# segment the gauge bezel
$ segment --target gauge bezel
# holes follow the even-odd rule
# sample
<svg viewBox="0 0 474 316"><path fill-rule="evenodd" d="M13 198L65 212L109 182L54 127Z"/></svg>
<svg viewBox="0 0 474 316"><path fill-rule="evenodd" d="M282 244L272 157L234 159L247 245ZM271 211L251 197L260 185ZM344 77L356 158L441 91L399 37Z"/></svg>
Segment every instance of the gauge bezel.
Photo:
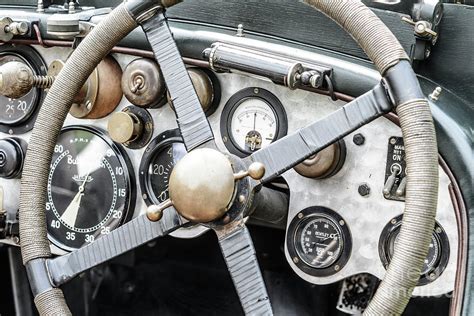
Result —
<svg viewBox="0 0 474 316"><path fill-rule="evenodd" d="M47 66L39 53L32 47L24 45L13 45L5 44L0 47L0 56L7 55L12 55L19 58L33 70L34 74L41 75L47 75ZM13 124L0 124L0 132L12 135L16 135L23 134L33 129L33 127L40 109L40 105L43 101L46 95L43 89L35 88L37 92L37 96L34 102L34 108L29 115L18 122Z"/></svg>
<svg viewBox="0 0 474 316"><path fill-rule="evenodd" d="M449 241L446 233L440 224L436 220L433 234L438 243L440 249L439 250L440 255L436 263L436 267L426 273L421 275L417 286L422 286L433 282L443 273L448 263L450 252ZM389 246L390 238L396 231L400 229L402 222L403 214L401 214L391 220L384 228L379 239L379 256L385 269L387 269L390 262ZM430 276L434 273L434 277Z"/></svg>
<svg viewBox="0 0 474 316"><path fill-rule="evenodd" d="M157 199L150 186L150 180L149 176L148 171L149 166L152 160L155 156L157 154L167 146L178 142L183 143L181 135L178 129L174 129L172 130L168 130L160 134L151 141L145 150L140 163L139 172L139 182L142 194L142 198L148 206L161 203Z"/></svg>
<svg viewBox="0 0 474 316"><path fill-rule="evenodd" d="M220 125L221 135L224 144L230 153L234 154L241 158L246 157L253 153L241 149L236 143L232 136L232 117L237 109L244 101L256 98L260 99L270 107L274 113L276 119L277 131L272 141L273 142L287 135L288 127L288 121L286 112L280 100L272 93L264 88L256 87L250 87L241 90L232 95L225 105L221 117Z"/></svg>
<svg viewBox="0 0 474 316"><path fill-rule="evenodd" d="M352 238L351 233L346 221L336 212L324 206L311 206L297 213L296 215L292 220L288 227L286 238L286 244L289 256L294 264L302 271L312 276L319 277L325 277L333 275L342 271L344 267L347 263L352 253ZM316 268L307 264L301 257L298 250L300 246L298 234L305 226L310 221L322 217L329 220L339 229L341 236L342 248L338 259L332 264L325 268Z"/></svg>
<svg viewBox="0 0 474 316"><path fill-rule="evenodd" d="M131 219L134 213L136 204L136 190L135 185L136 181L133 166L124 148L123 148L118 144L109 139L105 132L101 129L97 127L86 125L70 125L62 128L60 135L71 130L81 130L89 132L102 139L114 152L119 162L123 169L123 175L125 179L125 184L127 193L125 197L124 208L125 212L115 229L122 225ZM50 242L62 250L70 252L79 249L74 247L70 247L59 241L50 235L49 230L49 224L47 235Z"/></svg>

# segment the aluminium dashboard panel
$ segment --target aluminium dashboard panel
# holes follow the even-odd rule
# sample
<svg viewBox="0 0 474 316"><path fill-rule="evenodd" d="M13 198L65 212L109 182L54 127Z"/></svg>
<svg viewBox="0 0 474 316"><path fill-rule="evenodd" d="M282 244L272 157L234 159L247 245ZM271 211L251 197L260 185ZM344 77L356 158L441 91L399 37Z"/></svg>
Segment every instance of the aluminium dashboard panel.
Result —
<svg viewBox="0 0 474 316"><path fill-rule="evenodd" d="M302 177L292 170L283 175L291 190L290 198L289 221L300 211L308 207L317 205L329 208L339 213L344 219L350 229L353 241L351 255L346 265L337 273L327 277L316 277L305 274L295 268L289 259L289 263L298 275L307 281L318 284L326 284L336 282L355 273L368 272L380 278L384 276L385 270L378 254L378 241L380 234L389 220L403 212L403 202L385 200L381 193L383 186L387 148L387 141L390 136L402 136L399 127L384 118L380 118L356 131L366 136L366 143L362 146L356 146L352 141L352 134L345 138L347 149L346 163L336 175L328 179L315 180ZM236 93L244 88L258 87L268 90L282 102L288 117L288 134L308 124L341 107L344 102L333 102L327 97L300 90L290 90L261 79L238 74L225 73L217 75L222 87L221 105L209 118L219 149L226 151L220 131L221 116L225 103ZM447 189L449 181L445 173L441 172L440 198L437 219L446 231L452 249L446 270L435 282L416 289L415 295L434 295L446 293L453 289L456 265L458 240L456 221ZM177 126L174 114L168 105L150 111L155 123L154 137ZM18 207L19 179L9 180L0 179L0 183L4 188L8 197L5 207L11 216L15 216ZM70 52L68 48L49 48L35 47L45 59L46 64L57 58L66 59ZM64 125L92 125L106 130L108 118L93 120L77 119L69 115ZM124 148L132 163L136 178L140 179L139 167L145 148L134 150ZM135 212L134 217L146 212L146 204L138 185ZM206 231L200 227L196 229L177 231L176 235L183 237L194 237ZM360 183L366 183L373 189L369 197L362 197L356 192ZM116 54L114 56L122 68L138 57ZM130 104L123 97L116 111L120 111ZM29 133L21 136L25 140L29 140ZM52 249L57 254L63 253L58 249ZM1 138L9 135L0 134Z"/></svg>

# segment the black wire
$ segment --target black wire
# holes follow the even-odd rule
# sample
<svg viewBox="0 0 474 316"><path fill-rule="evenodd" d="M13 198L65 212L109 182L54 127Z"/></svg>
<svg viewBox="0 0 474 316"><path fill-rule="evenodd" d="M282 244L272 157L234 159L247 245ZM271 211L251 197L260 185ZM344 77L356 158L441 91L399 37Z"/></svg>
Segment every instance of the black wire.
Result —
<svg viewBox="0 0 474 316"><path fill-rule="evenodd" d="M329 94L331 98L333 101L337 101L338 99L335 94L334 89L334 87L331 78L327 75L325 75L324 78L328 87Z"/></svg>

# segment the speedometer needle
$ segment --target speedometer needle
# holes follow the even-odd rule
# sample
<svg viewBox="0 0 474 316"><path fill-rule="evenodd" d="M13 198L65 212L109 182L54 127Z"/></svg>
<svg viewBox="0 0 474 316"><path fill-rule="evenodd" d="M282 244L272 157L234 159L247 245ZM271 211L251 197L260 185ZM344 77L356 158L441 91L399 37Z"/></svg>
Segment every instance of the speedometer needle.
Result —
<svg viewBox="0 0 474 316"><path fill-rule="evenodd" d="M68 206L63 214L62 213L61 219L62 221L71 227L74 227L77 219L78 211L80 207L80 203L83 195L84 195L84 191L85 185L89 176L89 173L87 173L82 184L81 185L78 190L78 192Z"/></svg>

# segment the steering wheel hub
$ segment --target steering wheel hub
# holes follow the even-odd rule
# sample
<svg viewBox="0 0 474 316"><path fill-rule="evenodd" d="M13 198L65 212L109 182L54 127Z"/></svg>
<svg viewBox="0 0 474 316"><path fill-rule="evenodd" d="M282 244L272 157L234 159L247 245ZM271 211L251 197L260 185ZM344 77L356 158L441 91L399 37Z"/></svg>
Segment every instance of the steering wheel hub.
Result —
<svg viewBox="0 0 474 316"><path fill-rule="evenodd" d="M203 223L215 220L223 216L231 204L232 199L234 195L234 178L232 164L226 156L217 150L206 148L203 148L194 150L183 157L176 165L171 174L169 185L169 190L170 198L175 208L180 215L194 222L198 222Z"/></svg>

